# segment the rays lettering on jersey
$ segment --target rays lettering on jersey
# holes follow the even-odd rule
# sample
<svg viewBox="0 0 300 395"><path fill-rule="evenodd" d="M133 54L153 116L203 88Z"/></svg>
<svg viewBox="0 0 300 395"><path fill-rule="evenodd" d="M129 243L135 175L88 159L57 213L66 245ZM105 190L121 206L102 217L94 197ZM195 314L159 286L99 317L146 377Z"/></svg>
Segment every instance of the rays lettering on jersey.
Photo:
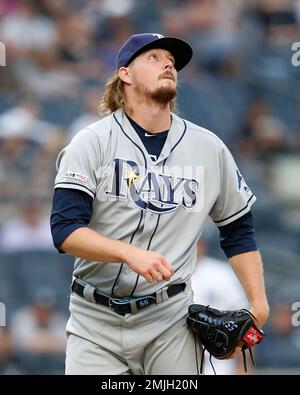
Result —
<svg viewBox="0 0 300 395"><path fill-rule="evenodd" d="M160 174L150 171L143 176L140 168L138 164L132 160L118 159L114 159L115 165L113 175L113 180L111 190L106 192L107 195L126 199L130 197L135 204L141 209L153 211L157 213L167 213L175 210L180 206L186 209L192 209L196 204L198 184L197 180L180 177L176 177L166 174Z"/></svg>

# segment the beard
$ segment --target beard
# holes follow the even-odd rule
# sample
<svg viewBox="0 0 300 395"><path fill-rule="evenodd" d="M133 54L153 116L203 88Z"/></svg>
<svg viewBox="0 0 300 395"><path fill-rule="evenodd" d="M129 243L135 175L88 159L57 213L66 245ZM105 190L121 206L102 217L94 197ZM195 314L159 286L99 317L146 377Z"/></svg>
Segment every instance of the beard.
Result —
<svg viewBox="0 0 300 395"><path fill-rule="evenodd" d="M165 105L172 101L176 96L177 93L176 88L172 87L160 87L155 90L151 92L149 92L149 96L151 100L155 102L162 105Z"/></svg>
<svg viewBox="0 0 300 395"><path fill-rule="evenodd" d="M176 96L177 92L176 87L164 86L158 87L158 88L154 90L150 90L148 89L144 86L139 85L135 89L139 96L143 96L147 101L154 102L162 106L164 106L171 102Z"/></svg>

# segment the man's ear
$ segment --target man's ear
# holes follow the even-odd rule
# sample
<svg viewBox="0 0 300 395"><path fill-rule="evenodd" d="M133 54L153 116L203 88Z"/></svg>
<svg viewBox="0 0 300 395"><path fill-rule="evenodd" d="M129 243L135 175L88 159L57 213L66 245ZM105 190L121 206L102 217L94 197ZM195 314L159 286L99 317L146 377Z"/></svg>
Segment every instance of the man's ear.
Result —
<svg viewBox="0 0 300 395"><path fill-rule="evenodd" d="M130 73L129 68L125 67L121 67L119 70L118 74L120 79L126 84L131 85L132 82Z"/></svg>

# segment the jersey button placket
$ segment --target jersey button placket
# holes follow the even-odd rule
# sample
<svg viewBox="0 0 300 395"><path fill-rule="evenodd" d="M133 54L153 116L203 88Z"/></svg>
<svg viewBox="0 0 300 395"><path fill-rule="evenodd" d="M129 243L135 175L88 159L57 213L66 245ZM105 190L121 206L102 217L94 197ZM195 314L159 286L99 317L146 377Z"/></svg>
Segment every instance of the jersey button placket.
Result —
<svg viewBox="0 0 300 395"><path fill-rule="evenodd" d="M151 212L146 212L145 217L145 222L143 230L136 244L136 246L143 249L147 249L148 247L149 242L157 224L158 216Z"/></svg>

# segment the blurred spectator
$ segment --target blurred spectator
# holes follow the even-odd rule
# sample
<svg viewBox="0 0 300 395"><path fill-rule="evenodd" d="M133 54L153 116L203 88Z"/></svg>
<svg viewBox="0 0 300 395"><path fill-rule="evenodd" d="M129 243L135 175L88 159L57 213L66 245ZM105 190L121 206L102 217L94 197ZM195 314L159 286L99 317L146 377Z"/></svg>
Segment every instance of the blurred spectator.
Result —
<svg viewBox="0 0 300 395"><path fill-rule="evenodd" d="M1 116L0 122L1 126L0 137L0 192L2 198L20 195L23 190L24 180L26 176L30 179L29 175L33 165L32 161L38 151L38 145L29 138L31 132L32 118L28 112L18 108L19 109L12 109Z"/></svg>
<svg viewBox="0 0 300 395"><path fill-rule="evenodd" d="M17 136L22 136L35 143L46 143L49 136L57 131L57 126L44 121L40 119L40 109L38 104L33 100L29 98L20 101L18 106L11 108L0 115L0 139L4 139Z"/></svg>
<svg viewBox="0 0 300 395"><path fill-rule="evenodd" d="M103 0L100 5L101 10L105 16L117 16L117 17L130 15L131 11L132 12L135 5L135 0Z"/></svg>
<svg viewBox="0 0 300 395"><path fill-rule="evenodd" d="M273 114L267 101L262 97L258 96L253 98L249 104L245 118L243 133L239 139L238 144L238 149L242 152L245 157L252 157L260 160L269 159L272 155L288 151L292 146L293 139L290 134L287 126L280 118Z"/></svg>
<svg viewBox="0 0 300 395"><path fill-rule="evenodd" d="M13 344L10 331L8 327L0 327L0 375L11 375L20 374L21 372L17 365L17 363L14 359L13 352Z"/></svg>
<svg viewBox="0 0 300 395"><path fill-rule="evenodd" d="M35 250L54 250L51 234L49 220L48 216L42 216L41 213L39 203L34 199L28 199L21 203L19 212L16 217L10 218L3 222L0 228L0 248L2 252L15 252Z"/></svg>
<svg viewBox="0 0 300 395"><path fill-rule="evenodd" d="M65 15L71 9L77 4L78 6L80 5L80 1L75 0L39 0L39 9L41 13L46 15L47 16L52 20L56 21L59 18Z"/></svg>
<svg viewBox="0 0 300 395"><path fill-rule="evenodd" d="M51 289L47 288L38 288L34 294L30 304L16 312L12 315L11 326L13 345L15 351L25 351L33 354L52 353L64 352L66 344L65 328L66 324L66 318L56 310L56 300L55 295Z"/></svg>
<svg viewBox="0 0 300 395"><path fill-rule="evenodd" d="M299 33L299 27L297 15L296 1L292 0L263 0L258 2L257 13L259 19L263 26L265 32L265 36L269 43L270 44L289 44L292 42L296 41Z"/></svg>
<svg viewBox="0 0 300 395"><path fill-rule="evenodd" d="M57 22L58 38L58 46L61 59L68 62L84 62L86 59L90 59L93 54L93 50L94 36L93 38L94 30L94 26L86 15L79 11L77 12L73 11L65 14L59 18Z"/></svg>
<svg viewBox="0 0 300 395"><path fill-rule="evenodd" d="M240 49L241 43L240 41L242 37L241 32L241 6L240 2L232 0L228 1L216 0L204 0L200 2L196 0L189 0L185 8L186 18L186 24L188 28L188 36L195 51L195 60L199 62L199 65L203 66L212 71L222 59L231 57Z"/></svg>
<svg viewBox="0 0 300 395"><path fill-rule="evenodd" d="M40 14L35 1L31 0L19 0L19 4L14 13L11 13L3 17L0 29L0 34L1 38L12 50L15 55L23 55L28 53L28 50L43 49L43 51L50 50L55 43L56 37L56 26L51 20L44 15Z"/></svg>
<svg viewBox="0 0 300 395"><path fill-rule="evenodd" d="M31 194L37 193L38 196L48 195L51 182L52 171L57 153L63 143L61 131L57 126L39 119L39 107L32 102L25 100L18 107L14 107L3 113L0 117L0 198L4 200L16 199L17 196L22 196L27 192Z"/></svg>
<svg viewBox="0 0 300 395"><path fill-rule="evenodd" d="M95 122L100 119L100 117L97 112L98 107L100 100L101 94L99 89L92 88L85 91L83 95L83 111L74 121L70 126L68 133L68 139L70 140L81 130L87 126Z"/></svg>
<svg viewBox="0 0 300 395"><path fill-rule="evenodd" d="M16 12L20 2L20 0L2 0L0 4L0 17L11 13Z"/></svg>
<svg viewBox="0 0 300 395"><path fill-rule="evenodd" d="M199 240L197 247L197 265L195 271L192 276L192 286L194 294L194 303L198 304L209 305L213 308L224 310L234 310L248 307L247 299L241 286L228 263L206 256L206 244L204 240ZM230 375L243 373L242 362L242 357L238 356L236 359L221 361L212 357L212 362L217 374ZM209 357L206 352L205 359L205 374L214 374L209 361Z"/></svg>
<svg viewBox="0 0 300 395"><path fill-rule="evenodd" d="M15 68L16 76L26 91L39 97L39 96L47 98L55 96L70 97L74 96L79 89L79 78L61 62L60 56L57 48L55 48L50 51L44 53L40 53L35 56L34 61L24 63L22 60Z"/></svg>
<svg viewBox="0 0 300 395"><path fill-rule="evenodd" d="M283 150L285 145L285 125L278 119L274 117L266 115L257 120L252 131L253 133L253 138L256 144L258 151L263 153L266 152L279 152Z"/></svg>

